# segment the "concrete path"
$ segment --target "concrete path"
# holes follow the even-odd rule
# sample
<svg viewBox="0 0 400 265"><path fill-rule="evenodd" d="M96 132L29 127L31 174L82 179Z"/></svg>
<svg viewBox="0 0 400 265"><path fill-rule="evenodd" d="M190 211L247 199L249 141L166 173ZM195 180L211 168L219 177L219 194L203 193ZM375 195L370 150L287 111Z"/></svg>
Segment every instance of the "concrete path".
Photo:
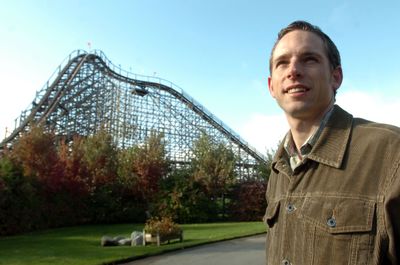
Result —
<svg viewBox="0 0 400 265"><path fill-rule="evenodd" d="M259 235L255 236L214 243L205 245L176 251L161 255L147 258L124 264L126 265L178 265L182 264L199 265L256 265L266 265L265 256L265 235Z"/></svg>

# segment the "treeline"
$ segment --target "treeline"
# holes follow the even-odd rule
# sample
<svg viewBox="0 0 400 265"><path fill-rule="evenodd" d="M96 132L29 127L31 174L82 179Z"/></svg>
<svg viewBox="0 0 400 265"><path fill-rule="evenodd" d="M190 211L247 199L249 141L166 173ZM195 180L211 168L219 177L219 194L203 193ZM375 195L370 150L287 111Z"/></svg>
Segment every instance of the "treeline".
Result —
<svg viewBox="0 0 400 265"><path fill-rule="evenodd" d="M154 133L141 145L123 149L117 147L109 134L103 131L89 137L76 137L68 143L63 139L58 139L54 134L46 132L41 127L36 127L21 137L11 150L5 150L0 156L0 235L7 235L40 229L83 224L143 222L150 216L169 216L179 223L216 221L223 220L241 221L246 220L261 220L266 206L264 196L269 169L268 165L259 165L253 178L246 180L240 180L235 172L236 156L228 147L221 143L215 143L206 135L201 136L195 143L191 164L173 167L166 154L166 144L163 136Z"/></svg>

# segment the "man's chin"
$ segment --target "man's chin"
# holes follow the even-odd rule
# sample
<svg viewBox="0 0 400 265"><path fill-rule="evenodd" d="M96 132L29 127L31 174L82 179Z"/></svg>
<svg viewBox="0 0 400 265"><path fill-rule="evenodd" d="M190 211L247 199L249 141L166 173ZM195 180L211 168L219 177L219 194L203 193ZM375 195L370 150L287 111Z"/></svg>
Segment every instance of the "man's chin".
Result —
<svg viewBox="0 0 400 265"><path fill-rule="evenodd" d="M285 111L286 115L294 117L301 117L306 113L310 112L311 108L306 104L302 104L298 103L300 104L292 104L289 106L281 106L284 111Z"/></svg>

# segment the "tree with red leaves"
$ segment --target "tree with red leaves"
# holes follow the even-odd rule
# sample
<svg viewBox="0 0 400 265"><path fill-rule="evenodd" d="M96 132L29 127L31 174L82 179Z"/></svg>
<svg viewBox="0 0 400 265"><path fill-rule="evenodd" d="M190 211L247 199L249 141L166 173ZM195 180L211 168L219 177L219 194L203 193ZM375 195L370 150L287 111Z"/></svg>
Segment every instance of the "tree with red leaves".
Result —
<svg viewBox="0 0 400 265"><path fill-rule="evenodd" d="M22 167L24 176L35 178L41 182L44 186L44 187L50 191L55 192L63 187L64 177L64 169L63 165L60 161L55 143L55 137L53 133L45 132L43 128L39 126L36 126L31 128L30 132L23 135L15 145L12 151L12 156Z"/></svg>
<svg viewBox="0 0 400 265"><path fill-rule="evenodd" d="M162 134L158 134L152 133L146 140L143 145L134 147L132 160L133 164L133 168L138 179L138 184L139 190L145 202L150 203L155 199L159 190L160 180L168 174L170 168L170 164L167 158L164 139Z"/></svg>

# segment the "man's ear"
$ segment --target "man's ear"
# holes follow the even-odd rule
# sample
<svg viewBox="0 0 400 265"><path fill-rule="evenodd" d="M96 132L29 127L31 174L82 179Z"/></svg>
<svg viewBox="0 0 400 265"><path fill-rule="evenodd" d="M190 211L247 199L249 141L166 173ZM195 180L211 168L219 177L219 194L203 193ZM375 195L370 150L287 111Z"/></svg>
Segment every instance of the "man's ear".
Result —
<svg viewBox="0 0 400 265"><path fill-rule="evenodd" d="M333 80L332 85L333 90L335 91L340 87L343 80L343 74L341 66L339 66L333 70L332 75Z"/></svg>
<svg viewBox="0 0 400 265"><path fill-rule="evenodd" d="M268 79L268 87L270 94L273 98L275 98L275 94L274 89L272 83L271 76L269 76Z"/></svg>

